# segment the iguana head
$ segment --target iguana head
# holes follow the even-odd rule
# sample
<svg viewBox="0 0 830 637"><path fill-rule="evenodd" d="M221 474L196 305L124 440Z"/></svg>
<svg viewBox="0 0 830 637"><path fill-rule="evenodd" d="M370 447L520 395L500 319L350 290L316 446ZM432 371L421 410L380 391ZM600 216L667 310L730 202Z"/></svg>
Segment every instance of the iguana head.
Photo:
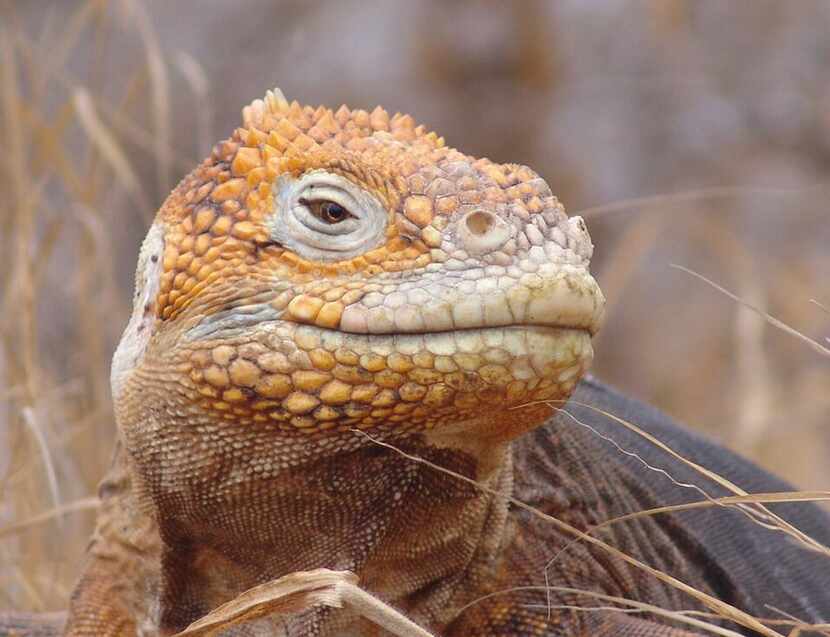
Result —
<svg viewBox="0 0 830 637"><path fill-rule="evenodd" d="M281 452L264 462L262 471L366 444L355 428L387 437L419 433L480 441L507 440L541 422L552 410L544 404L512 409L527 402L567 398L592 359L591 336L598 328L604 299L588 269L592 246L581 217L568 217L544 180L526 166L496 163L462 154L404 114L391 117L383 110L316 109L287 102L278 90L244 108L242 126L177 186L162 206L142 248L137 275L135 310L113 361L112 385L119 423L129 446L156 452L167 461L198 462L191 449L212 443L232 455L265 445Z"/></svg>

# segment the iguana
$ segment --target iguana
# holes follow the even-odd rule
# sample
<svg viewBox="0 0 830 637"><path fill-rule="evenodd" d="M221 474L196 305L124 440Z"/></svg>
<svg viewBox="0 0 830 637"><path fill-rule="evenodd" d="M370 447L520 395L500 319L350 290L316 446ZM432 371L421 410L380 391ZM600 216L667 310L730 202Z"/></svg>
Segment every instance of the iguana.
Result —
<svg viewBox="0 0 830 637"><path fill-rule="evenodd" d="M548 186L531 168L465 156L406 115L301 106L274 90L243 110L243 124L174 189L160 210L140 250L132 315L113 359L111 382L119 437L112 468L101 487L102 506L82 576L71 600L64 633L74 637L171 635L250 587L296 571L324 568L353 571L362 587L436 634L451 636L617 635L635 637L680 637L698 634L660 615L624 613L578 589L633 600L670 610L706 610L699 602L595 544L563 531L514 504L520 500L582 532L616 516L702 497L683 483L706 481L591 407L628 418L684 455L754 492L790 489L751 464L675 426L664 416L613 392L585 375L603 311L603 295L588 270L593 247L581 217L568 217ZM729 507L713 507L638 518L606 526L592 536L718 599L760 617L830 622L830 571L827 560ZM379 628L344 610L314 608L289 619L263 620L225 631L223 635L380 635ZM824 545L830 544L830 521L817 507L803 503L774 509ZM401 455L399 451L447 468L482 484L483 489ZM34 620L7 616L24 633ZM702 484L711 497L726 494L717 484Z"/></svg>

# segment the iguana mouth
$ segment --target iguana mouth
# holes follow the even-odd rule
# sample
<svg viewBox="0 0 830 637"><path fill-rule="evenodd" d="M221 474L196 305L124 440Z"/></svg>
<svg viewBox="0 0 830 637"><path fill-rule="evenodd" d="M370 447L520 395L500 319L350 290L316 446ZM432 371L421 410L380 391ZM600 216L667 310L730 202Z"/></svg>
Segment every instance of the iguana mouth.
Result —
<svg viewBox="0 0 830 637"><path fill-rule="evenodd" d="M234 341L243 342L260 338L265 334L274 339L274 346L278 346L279 338L312 342L330 351L345 350L373 356L386 356L395 353L411 357L421 353L451 357L459 354L464 362L459 368L472 372L489 361L503 366L524 365L533 372L519 372L522 377L551 375L549 364L559 367L566 363L588 363L592 357L590 329L563 324L541 323L496 325L484 325L448 330L370 334L295 323L277 317L265 318L270 312L262 310L257 312L230 314L213 320L209 317L185 334L184 342L191 343L230 342ZM472 357L484 357L475 364Z"/></svg>
<svg viewBox="0 0 830 637"><path fill-rule="evenodd" d="M470 294L456 287L452 281L425 287L427 299L421 303L411 301L398 307L383 305L373 307L364 302L353 304L343 311L338 329L344 332L381 334L392 333L425 333L496 327L536 325L563 328L584 329L593 334L599 329L603 317L604 298L595 281L586 271L567 275L548 278L537 277L531 285L512 282L509 286Z"/></svg>
<svg viewBox="0 0 830 637"><path fill-rule="evenodd" d="M345 335L398 335L437 334L498 328L519 328L542 327L583 330L593 336L599 328L603 318L604 298L594 279L587 272L580 275L539 280L534 287L517 284L490 294L465 295L450 285L433 288L426 301L419 305L413 302L392 307L372 304L370 294L345 308L338 325L329 327L316 324L317 328ZM215 334L250 329L266 322L277 321L298 324L308 324L287 308L278 308L268 299L259 299L256 303L240 305L203 315L197 324L186 332L185 340L213 338Z"/></svg>
<svg viewBox="0 0 830 637"><path fill-rule="evenodd" d="M389 337L400 338L420 336L442 336L460 333L482 333L492 330L542 330L584 332L592 337L594 330L584 325L575 325L567 322L545 321L522 323L509 323L488 325L484 324L448 329L379 332L375 333L345 330L340 328L327 328L295 322L275 314L270 306L264 305L253 311L253 306L220 312L206 317L182 336L184 342L238 336L246 331L280 322L343 337Z"/></svg>

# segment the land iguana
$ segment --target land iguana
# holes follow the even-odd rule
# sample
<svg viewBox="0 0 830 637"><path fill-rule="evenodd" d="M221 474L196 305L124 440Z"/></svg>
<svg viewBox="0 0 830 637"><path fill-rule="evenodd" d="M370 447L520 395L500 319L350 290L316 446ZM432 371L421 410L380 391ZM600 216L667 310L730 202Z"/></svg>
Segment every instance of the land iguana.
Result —
<svg viewBox="0 0 830 637"><path fill-rule="evenodd" d="M751 491L787 491L790 486L585 376L605 302L588 266L593 247L581 217L568 217L546 182L528 167L474 158L454 149L406 115L301 106L274 90L243 110L243 124L175 188L159 211L140 250L132 315L113 360L111 382L119 435L113 465L101 488L102 506L84 570L72 597L64 634L79 637L171 635L247 589L290 573L321 568L353 571L363 587L437 635L538 637L552 635L675 637L703 634L660 615L624 613L580 590L638 601L669 610L706 610L698 601L629 563L515 505L520 500L582 532L624 513L702 499L701 493L682 484L696 482L713 497L728 493L593 408L626 417L679 452ZM591 535L703 592L760 617L830 622L830 571L826 559L728 506L634 518L604 527ZM380 635L379 628L344 610L316 608L277 622L265 619L225 631L222 635ZM811 504L774 506L775 511L823 544L830 544L829 518ZM6 634L56 634L59 621L39 624L21 615L5 615ZM480 482L484 489L402 456L398 449Z"/></svg>

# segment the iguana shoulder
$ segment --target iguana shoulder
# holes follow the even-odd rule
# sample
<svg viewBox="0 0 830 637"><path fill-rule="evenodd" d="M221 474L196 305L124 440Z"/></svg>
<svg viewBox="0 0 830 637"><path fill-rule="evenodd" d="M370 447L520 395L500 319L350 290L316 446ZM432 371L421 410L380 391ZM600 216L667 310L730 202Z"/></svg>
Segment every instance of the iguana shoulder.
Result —
<svg viewBox="0 0 830 637"><path fill-rule="evenodd" d="M811 622L827 621L830 616L830 565L825 557L818 555L784 533L763 527L735 509L712 507L672 514L691 539L704 550L710 563L717 565L724 576L746 600L746 609L759 616L770 616L772 606ZM795 487L735 453L676 423L655 408L625 396L589 377L574 394L574 400L614 414L639 426L681 455L720 475L750 493L795 492ZM568 411L641 459L623 454L604 441L601 457L615 456L615 464L634 482L647 483L654 492L655 507L703 499L701 493L677 484L697 484L711 497L735 495L688 466L670 458L642 437L626 429L595 411L573 403ZM769 504L768 508L823 545L830 546L830 515L814 503ZM640 459L664 470L673 478L645 469Z"/></svg>
<svg viewBox="0 0 830 637"><path fill-rule="evenodd" d="M546 424L514 442L515 498L586 532L613 518L657 507L703 500L703 493L687 485L695 485L712 497L734 495L601 412L625 419L686 457L753 493L794 491L792 486L726 449L681 426L656 409L624 396L590 377L582 381L568 404ZM830 615L830 572L820 556L780 532L763 527L735 508L713 507L662 514L618 523L592 533L609 544L725 602L758 617L784 618L783 613L807 623L825 623ZM657 635L669 628L644 625L620 616L562 607L589 607L597 605L590 592L648 602L666 609L706 610L689 597L597 549L514 506L510 517L516 533L504 551L501 569L487 587L488 595L455 622L453 635L521 634L519 626L538 626L530 635L612 634ZM826 546L830 543L830 516L813 503L769 505L770 509ZM727 622L724 626L750 636L757 634ZM561 591L559 587L589 592L583 595Z"/></svg>

